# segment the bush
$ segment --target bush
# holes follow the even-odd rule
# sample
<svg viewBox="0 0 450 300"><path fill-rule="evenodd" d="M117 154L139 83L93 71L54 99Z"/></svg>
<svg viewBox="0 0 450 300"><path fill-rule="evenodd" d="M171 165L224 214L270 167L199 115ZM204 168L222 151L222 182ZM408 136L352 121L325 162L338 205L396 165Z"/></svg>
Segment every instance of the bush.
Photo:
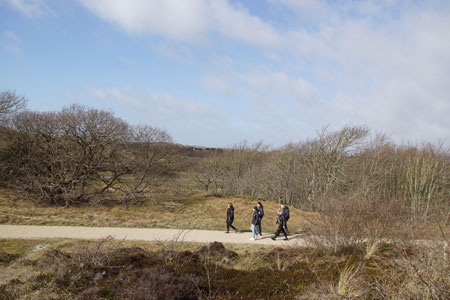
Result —
<svg viewBox="0 0 450 300"><path fill-rule="evenodd" d="M318 206L320 215L313 218L307 218L306 232L310 235L306 238L315 246L319 246L329 248L336 252L345 247L353 247L362 244L371 243L375 245L380 242L401 237L405 237L408 233L407 218L402 220L402 216L405 216L403 208L391 202L382 201L378 199L342 198L332 198L321 201Z"/></svg>
<svg viewBox="0 0 450 300"><path fill-rule="evenodd" d="M181 300L198 299L199 291L197 287L199 284L199 280L197 277L186 275L180 275L166 266L156 266L152 268L148 268L132 272L129 272L125 270L121 272L115 282L120 287L117 295L125 299L131 299L154 300L162 299L173 300Z"/></svg>

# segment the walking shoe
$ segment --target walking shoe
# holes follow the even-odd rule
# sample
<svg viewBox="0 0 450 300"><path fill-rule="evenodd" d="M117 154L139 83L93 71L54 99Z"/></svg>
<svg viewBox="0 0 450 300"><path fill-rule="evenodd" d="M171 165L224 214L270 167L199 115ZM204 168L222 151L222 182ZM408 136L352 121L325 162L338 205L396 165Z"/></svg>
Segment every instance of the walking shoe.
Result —
<svg viewBox="0 0 450 300"><path fill-rule="evenodd" d="M237 229L235 229L235 233L238 233L240 231Z"/></svg>
<svg viewBox="0 0 450 300"><path fill-rule="evenodd" d="M225 232L227 234L230 232L227 232L229 231Z"/></svg>
<svg viewBox="0 0 450 300"><path fill-rule="evenodd" d="M255 239L253 238L251 238L248 240L255 241Z"/></svg>
<svg viewBox="0 0 450 300"><path fill-rule="evenodd" d="M276 238L272 236L271 239L275 241L276 239Z"/></svg>
<svg viewBox="0 0 450 300"><path fill-rule="evenodd" d="M284 240L288 240L287 236L286 238L285 236Z"/></svg>

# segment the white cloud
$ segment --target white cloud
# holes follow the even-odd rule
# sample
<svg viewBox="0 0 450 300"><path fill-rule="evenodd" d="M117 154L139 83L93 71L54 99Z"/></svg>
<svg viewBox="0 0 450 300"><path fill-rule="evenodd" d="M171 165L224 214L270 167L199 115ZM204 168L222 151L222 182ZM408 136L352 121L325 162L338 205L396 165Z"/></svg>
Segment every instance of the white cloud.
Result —
<svg viewBox="0 0 450 300"><path fill-rule="evenodd" d="M5 37L17 43L21 43L21 40L14 32L10 31L5 31L4 33Z"/></svg>
<svg viewBox="0 0 450 300"><path fill-rule="evenodd" d="M106 93L104 89L96 88L89 88L87 90L90 95L96 99L103 100L105 100L107 97Z"/></svg>
<svg viewBox="0 0 450 300"><path fill-rule="evenodd" d="M316 95L317 93L315 87L302 77L293 77L284 72L278 71L259 70L254 72L239 75L239 78L246 84L249 89L253 90L255 94L257 94L259 99L273 100L277 103L286 99L292 99L299 102L308 102L316 100Z"/></svg>
<svg viewBox="0 0 450 300"><path fill-rule="evenodd" d="M211 22L217 31L230 38L256 45L265 47L276 48L285 45L284 37L274 28L269 24L264 22L259 18L250 14L243 6L234 7L230 6L228 2L224 0L219 0L215 1L211 1L209 9L212 18Z"/></svg>
<svg viewBox="0 0 450 300"><path fill-rule="evenodd" d="M180 0L167 1L149 0L130 0L126 1L116 0L80 0L83 5L103 19L116 24L128 32L141 34L146 33L156 34L183 40L196 38L203 33L205 26L203 17L205 5L203 0L192 0L188 1Z"/></svg>
<svg viewBox="0 0 450 300"><path fill-rule="evenodd" d="M2 47L11 53L18 55L23 53L23 50L21 45L21 41L20 37L13 32L11 31L5 31L3 34L3 38L1 44Z"/></svg>
<svg viewBox="0 0 450 300"><path fill-rule="evenodd" d="M269 127L274 128L278 127L277 122L284 123L287 119L298 118L299 114L303 114L317 108L320 104L317 94L316 88L305 78L293 76L281 71L273 71L263 68L256 68L247 72L241 72L238 70L230 70L205 77L200 82L201 86L207 91L212 93L220 97L225 97L235 111L244 110L243 114L248 116L246 120L259 120L263 117L266 131L265 138L267 139L267 131Z"/></svg>
<svg viewBox="0 0 450 300"><path fill-rule="evenodd" d="M204 88L219 95L228 97L226 103L232 107L233 121L244 137L254 142L262 139L277 146L310 135L314 135L314 130L334 120L331 107L327 107L318 99L316 88L305 78L293 76L281 71L273 71L263 68L256 68L251 71L245 72L239 72L239 70L232 70L219 75L209 76L202 79L201 83ZM237 141L236 138L226 143L231 144Z"/></svg>
<svg viewBox="0 0 450 300"><path fill-rule="evenodd" d="M203 0L130 0L126 1L116 0L79 0L85 7L104 20L116 24L126 32L138 34L152 34L175 40L203 43L208 41L208 33L213 32L220 33L229 38L260 46L278 47L283 43L283 39L279 32L256 16L252 15L242 6L232 6L227 0L217 0L213 1Z"/></svg>
<svg viewBox="0 0 450 300"><path fill-rule="evenodd" d="M0 0L0 3L5 3L9 5L18 11L23 15L26 17L30 18L39 17L45 14L45 12L49 10L44 0Z"/></svg>
<svg viewBox="0 0 450 300"><path fill-rule="evenodd" d="M217 76L209 76L202 79L201 82L202 87L207 90L221 96L228 96L232 93L232 89L229 84L227 80L225 78Z"/></svg>

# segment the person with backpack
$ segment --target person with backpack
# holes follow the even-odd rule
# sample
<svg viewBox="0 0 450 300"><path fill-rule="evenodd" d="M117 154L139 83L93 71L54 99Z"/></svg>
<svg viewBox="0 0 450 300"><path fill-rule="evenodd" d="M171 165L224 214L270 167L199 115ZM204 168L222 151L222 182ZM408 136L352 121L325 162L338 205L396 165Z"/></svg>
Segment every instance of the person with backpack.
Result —
<svg viewBox="0 0 450 300"><path fill-rule="evenodd" d="M282 214L284 215L285 223L284 227L287 234L288 236L289 234L289 232L287 224L288 221L290 216L289 212L289 208L288 206L283 204L284 205L281 205Z"/></svg>
<svg viewBox="0 0 450 300"><path fill-rule="evenodd" d="M236 234L238 231L239 230L232 225L232 224L234 220L234 208L232 203L230 203L228 204L227 215L227 229L226 233L229 233L229 229L230 227L235 230Z"/></svg>
<svg viewBox="0 0 450 300"><path fill-rule="evenodd" d="M278 228L274 235L270 238L275 241L278 236L279 236L281 232L283 233L285 237L284 240L288 240L287 234L285 230L286 221L285 220L285 215L284 215L282 210L280 208L278 211L278 216L276 224L278 224Z"/></svg>
<svg viewBox="0 0 450 300"><path fill-rule="evenodd" d="M256 226L257 230L257 232L261 237L262 235L262 229L261 225L262 219L264 216L264 210L263 206L261 202L259 202L257 203L258 211L258 222Z"/></svg>
<svg viewBox="0 0 450 300"><path fill-rule="evenodd" d="M256 228L258 221L258 210L257 206L254 206L253 209L252 221L250 229L251 229L252 233L252 237L249 239L253 241L256 240L256 233L257 229Z"/></svg>

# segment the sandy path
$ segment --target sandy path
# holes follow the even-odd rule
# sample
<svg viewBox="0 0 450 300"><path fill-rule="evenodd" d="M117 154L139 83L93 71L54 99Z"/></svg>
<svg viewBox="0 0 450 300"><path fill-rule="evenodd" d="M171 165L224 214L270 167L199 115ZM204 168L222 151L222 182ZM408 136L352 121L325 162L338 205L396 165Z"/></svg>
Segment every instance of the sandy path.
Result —
<svg viewBox="0 0 450 300"><path fill-rule="evenodd" d="M207 243L216 241L224 243L249 244L261 245L296 246L304 246L306 242L297 235L290 236L290 241L284 241L282 237L278 237L276 241L271 240L271 234L266 233L260 238L255 241L250 241L251 233L247 232L243 233L233 233L227 234L223 231L195 230L161 229L128 228L106 227L88 227L66 226L34 226L12 225L0 225L0 238L38 239L45 238L62 238L85 239L101 239L110 236L116 239L123 240L162 241L170 241L175 239L180 235L179 239L188 242L194 242Z"/></svg>

